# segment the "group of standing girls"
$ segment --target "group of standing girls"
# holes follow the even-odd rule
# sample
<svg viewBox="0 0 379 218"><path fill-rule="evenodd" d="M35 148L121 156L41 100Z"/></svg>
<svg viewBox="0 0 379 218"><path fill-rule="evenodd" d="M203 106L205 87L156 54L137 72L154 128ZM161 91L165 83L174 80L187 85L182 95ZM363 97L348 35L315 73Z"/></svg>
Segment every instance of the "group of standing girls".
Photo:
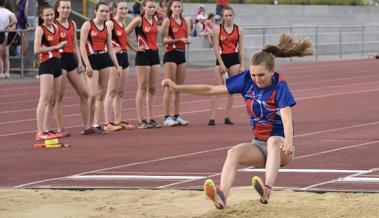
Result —
<svg viewBox="0 0 379 218"><path fill-rule="evenodd" d="M138 88L136 96L136 106L138 121L138 128L152 128L161 126L153 119L153 112L155 85L160 69L160 64L157 41L158 35L158 24L155 16L156 12L154 0L144 0L142 4L142 14L138 16L126 27L126 21L128 10L127 2L118 0L114 4L114 16L110 18L108 5L102 2L97 3L95 9L95 17L82 25L80 32L80 42L78 47L76 33L76 23L69 18L71 13L71 0L57 0L54 7L47 5L39 9L39 25L36 30L34 44L34 52L39 55L40 63L39 69L40 79L40 96L37 108L37 129L36 140L69 136L69 133L64 130L62 120L61 104L64 94L65 86L67 79L71 83L80 98L80 106L83 122L83 129L80 134L100 134L123 129L131 129L135 127L121 119L124 86L129 72L128 47L136 53L136 71L138 83ZM189 22L182 17L182 4L180 0L171 0L168 9L168 16L163 22L162 38L166 49L164 56L165 77L171 79L180 84L184 82L186 70L185 47L191 42ZM173 94L166 88L163 101L165 116L163 125L168 126L189 124L179 114L179 95L174 93L174 116L170 117L170 100ZM135 30L137 41L137 47L134 47L129 41L127 36ZM53 130L49 126L51 115L54 110L57 129ZM100 127L100 110L104 107L104 126ZM147 111L145 119L143 111L145 101ZM114 117L112 122L112 112Z"/></svg>

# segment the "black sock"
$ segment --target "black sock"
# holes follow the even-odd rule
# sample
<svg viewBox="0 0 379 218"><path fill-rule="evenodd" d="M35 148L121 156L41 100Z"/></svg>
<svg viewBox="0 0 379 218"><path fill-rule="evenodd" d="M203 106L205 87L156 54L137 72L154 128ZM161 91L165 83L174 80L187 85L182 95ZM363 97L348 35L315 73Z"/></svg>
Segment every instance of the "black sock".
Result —
<svg viewBox="0 0 379 218"><path fill-rule="evenodd" d="M176 118L179 117L179 114L175 114L177 115L174 115L174 119L178 119Z"/></svg>
<svg viewBox="0 0 379 218"><path fill-rule="evenodd" d="M165 119L169 118L171 116L169 115L165 115L164 118Z"/></svg>

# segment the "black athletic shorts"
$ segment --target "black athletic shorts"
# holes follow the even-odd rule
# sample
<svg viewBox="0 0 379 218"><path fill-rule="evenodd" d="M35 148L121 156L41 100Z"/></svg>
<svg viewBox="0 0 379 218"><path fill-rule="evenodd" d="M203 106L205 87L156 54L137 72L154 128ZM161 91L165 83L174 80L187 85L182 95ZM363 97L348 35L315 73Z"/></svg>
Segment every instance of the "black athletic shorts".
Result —
<svg viewBox="0 0 379 218"><path fill-rule="evenodd" d="M75 53L62 53L61 59L62 65L62 69L67 70L65 71L70 72L72 71L78 67L78 63L75 55L73 54Z"/></svg>
<svg viewBox="0 0 379 218"><path fill-rule="evenodd" d="M5 32L0 32L0 43L1 45L4 41L6 37Z"/></svg>
<svg viewBox="0 0 379 218"><path fill-rule="evenodd" d="M159 65L160 63L159 54L158 50L154 50L150 49L148 50L143 51L145 52L137 52L135 60L135 65L138 66L148 66Z"/></svg>
<svg viewBox="0 0 379 218"><path fill-rule="evenodd" d="M113 66L113 64L108 52L94 52L96 53L92 54L88 57L92 68L94 70L101 70Z"/></svg>
<svg viewBox="0 0 379 218"><path fill-rule="evenodd" d="M226 68L228 69L232 66L239 64L240 64L239 53L235 52L237 53L223 54L221 54L221 57L223 61ZM216 65L220 65L217 59L216 61Z"/></svg>
<svg viewBox="0 0 379 218"><path fill-rule="evenodd" d="M164 54L164 63L168 62L172 62L178 65L179 65L186 62L185 54L185 50L179 50L175 49L173 50L168 52Z"/></svg>
<svg viewBox="0 0 379 218"><path fill-rule="evenodd" d="M128 55L126 51L122 51L124 52L117 53L116 55L118 63L122 68L123 69L125 69L129 67Z"/></svg>
<svg viewBox="0 0 379 218"><path fill-rule="evenodd" d="M62 75L62 67L60 58L54 57L49 59L44 62L40 63L39 68L39 75L47 74L51 74L56 78Z"/></svg>

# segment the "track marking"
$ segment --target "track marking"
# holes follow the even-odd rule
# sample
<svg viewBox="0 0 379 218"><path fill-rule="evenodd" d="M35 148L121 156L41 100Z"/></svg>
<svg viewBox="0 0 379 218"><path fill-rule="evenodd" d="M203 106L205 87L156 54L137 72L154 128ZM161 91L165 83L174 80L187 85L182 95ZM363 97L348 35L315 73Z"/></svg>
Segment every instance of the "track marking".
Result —
<svg viewBox="0 0 379 218"><path fill-rule="evenodd" d="M81 180L164 180L162 181L169 180L192 180L203 179L207 177L201 176L155 176L135 175L75 175L73 176L69 176L64 179Z"/></svg>
<svg viewBox="0 0 379 218"><path fill-rule="evenodd" d="M329 169L279 169L279 172L284 173L350 173L348 174L355 173L366 173L370 171L366 170L347 170ZM265 169L246 168L244 168L237 171L241 172L265 172Z"/></svg>
<svg viewBox="0 0 379 218"><path fill-rule="evenodd" d="M340 178L335 181L338 182L344 182L361 183L379 183L379 177L375 178L358 177L343 177L345 178Z"/></svg>

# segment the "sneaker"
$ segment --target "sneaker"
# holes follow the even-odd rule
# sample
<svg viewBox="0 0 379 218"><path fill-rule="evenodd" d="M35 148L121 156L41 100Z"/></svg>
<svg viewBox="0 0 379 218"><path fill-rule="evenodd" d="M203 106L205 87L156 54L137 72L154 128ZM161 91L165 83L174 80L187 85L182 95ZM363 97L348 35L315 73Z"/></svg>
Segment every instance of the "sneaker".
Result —
<svg viewBox="0 0 379 218"><path fill-rule="evenodd" d="M226 204L226 199L224 194L220 189L218 186L217 188L215 184L212 179L207 179L204 184L204 191L207 197L214 202L215 207L218 209L224 209L224 208Z"/></svg>
<svg viewBox="0 0 379 218"><path fill-rule="evenodd" d="M177 125L177 122L173 120L171 116L167 117L166 117L163 122L163 126L169 127Z"/></svg>
<svg viewBox="0 0 379 218"><path fill-rule="evenodd" d="M89 127L91 128L81 130L80 134L82 135L97 134L107 134L107 132L103 130L100 128L101 129L94 127Z"/></svg>
<svg viewBox="0 0 379 218"><path fill-rule="evenodd" d="M48 136L49 138L49 133L47 132L43 132L41 133L36 133L35 139L36 141L40 141L44 140L49 139Z"/></svg>
<svg viewBox="0 0 379 218"><path fill-rule="evenodd" d="M51 130L47 133L49 133L49 137L52 139L57 138L62 138L63 136L64 135L60 132L58 132L54 130Z"/></svg>
<svg viewBox="0 0 379 218"><path fill-rule="evenodd" d="M254 176L252 179L252 184L257 193L260 195L260 202L263 204L268 204L269 199L271 192L271 187L267 185L266 186L258 176Z"/></svg>
<svg viewBox="0 0 379 218"><path fill-rule="evenodd" d="M135 126L131 124L126 121L122 121L118 124L111 123L112 125L116 126L120 126L123 128L121 129L130 130L135 128Z"/></svg>
<svg viewBox="0 0 379 218"><path fill-rule="evenodd" d="M215 126L215 120L214 119L210 119L208 122L208 126Z"/></svg>
<svg viewBox="0 0 379 218"><path fill-rule="evenodd" d="M57 133L61 133L62 135L62 137L69 137L72 135L68 132L66 132L64 128L60 129L54 129L53 131Z"/></svg>
<svg viewBox="0 0 379 218"><path fill-rule="evenodd" d="M108 132L117 131L122 129L122 126L117 125L113 125L109 123L104 125L104 130Z"/></svg>
<svg viewBox="0 0 379 218"><path fill-rule="evenodd" d="M152 128L161 128L161 125L157 123L154 119L151 119L149 123L154 127Z"/></svg>
<svg viewBox="0 0 379 218"><path fill-rule="evenodd" d="M226 117L228 118L225 118L224 123L226 125L234 125L234 122L231 121L230 118Z"/></svg>
<svg viewBox="0 0 379 218"><path fill-rule="evenodd" d="M175 119L175 121L177 124L177 125L181 126L185 126L189 124L189 121L187 121L183 119L179 116L178 115Z"/></svg>
<svg viewBox="0 0 379 218"><path fill-rule="evenodd" d="M146 121L147 120L142 120L142 121L138 123L138 128L142 129L153 128L154 127L151 123Z"/></svg>

